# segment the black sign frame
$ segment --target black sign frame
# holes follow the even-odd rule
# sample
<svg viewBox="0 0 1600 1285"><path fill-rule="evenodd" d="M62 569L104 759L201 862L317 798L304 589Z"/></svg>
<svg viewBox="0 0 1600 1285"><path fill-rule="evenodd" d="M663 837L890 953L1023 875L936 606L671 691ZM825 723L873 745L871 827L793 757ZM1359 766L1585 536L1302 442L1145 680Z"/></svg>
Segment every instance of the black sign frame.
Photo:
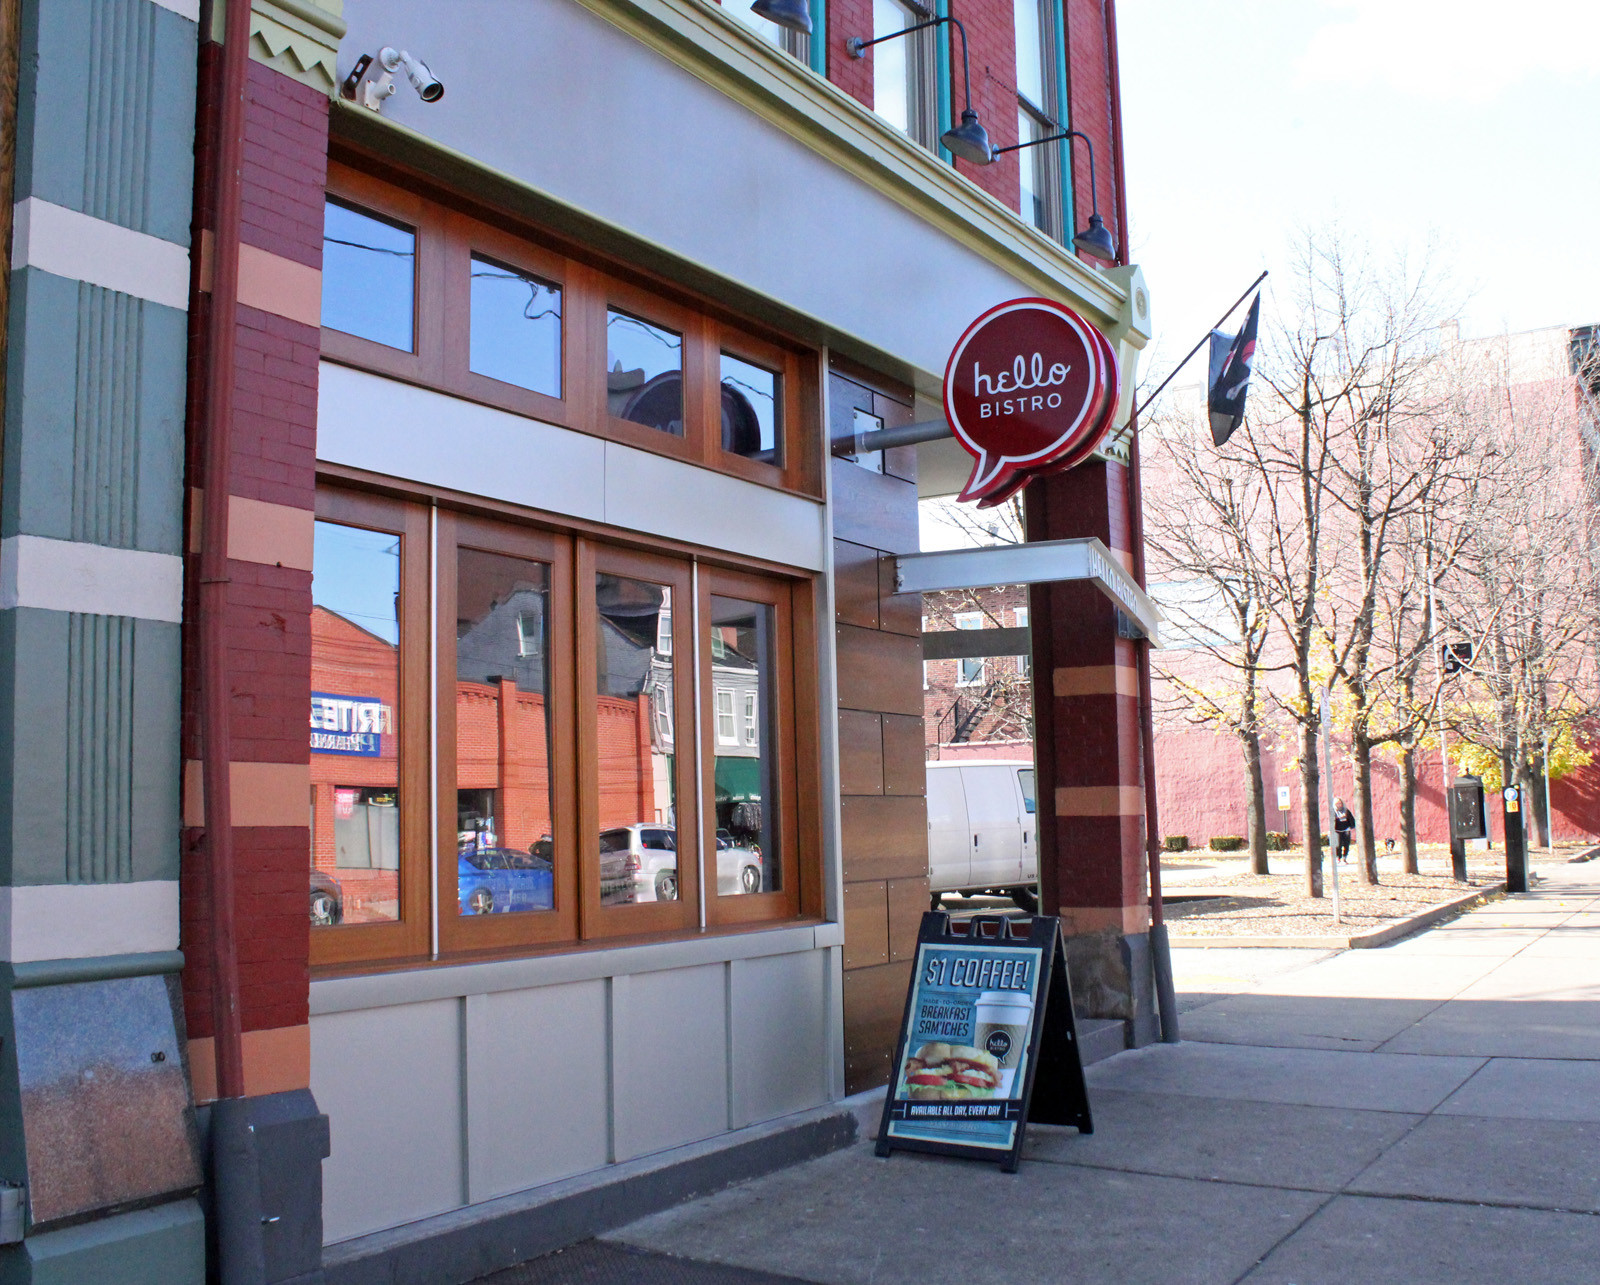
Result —
<svg viewBox="0 0 1600 1285"><path fill-rule="evenodd" d="M917 939L917 947L875 1150L879 1158L903 1150L998 1162L1003 1173L1018 1172L1028 1122L1074 1126L1082 1135L1094 1132L1059 919L1052 916L1034 916L1024 932L1017 932L1018 923L1003 916L977 916L964 923L952 920L946 912L924 912ZM1041 967L1026 1055L1024 1084L1014 1112L1003 1118L1016 1122L1010 1150L891 1135L891 1124L906 1119L908 1100L896 1098L897 1089L913 1024L913 1007L927 947L977 946L1037 951Z"/></svg>

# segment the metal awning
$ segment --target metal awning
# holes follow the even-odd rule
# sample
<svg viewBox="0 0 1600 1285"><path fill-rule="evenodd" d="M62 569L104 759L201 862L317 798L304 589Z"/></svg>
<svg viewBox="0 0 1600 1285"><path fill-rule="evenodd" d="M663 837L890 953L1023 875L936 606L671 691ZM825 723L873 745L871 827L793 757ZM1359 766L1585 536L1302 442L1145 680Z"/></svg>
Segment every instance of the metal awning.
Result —
<svg viewBox="0 0 1600 1285"><path fill-rule="evenodd" d="M894 559L897 591L905 593L1086 580L1093 584L1134 623L1153 646L1160 647L1159 627L1164 618L1157 606L1122 567L1110 550L1097 538L1075 539L900 555Z"/></svg>

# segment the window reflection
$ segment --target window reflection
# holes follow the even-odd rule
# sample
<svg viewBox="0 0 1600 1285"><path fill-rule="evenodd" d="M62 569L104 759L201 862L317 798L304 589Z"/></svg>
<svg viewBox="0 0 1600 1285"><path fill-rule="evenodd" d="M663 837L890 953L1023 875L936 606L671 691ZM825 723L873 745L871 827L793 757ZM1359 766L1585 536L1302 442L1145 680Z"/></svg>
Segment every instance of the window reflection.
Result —
<svg viewBox="0 0 1600 1285"><path fill-rule="evenodd" d="M458 911L462 914L517 913L554 908L548 654L550 572L546 564L465 548L458 552L456 646Z"/></svg>
<svg viewBox="0 0 1600 1285"><path fill-rule="evenodd" d="M781 379L779 375L724 352L721 356L721 425L723 450L742 456L781 466L783 462L780 441L781 417Z"/></svg>
<svg viewBox="0 0 1600 1285"><path fill-rule="evenodd" d="M776 766L772 720L773 644L774 614L772 606L713 595L711 599L710 636L714 718L714 771L717 830L717 892L725 896L776 890L782 885L777 823Z"/></svg>
<svg viewBox="0 0 1600 1285"><path fill-rule="evenodd" d="M473 372L553 397L561 398L562 298L561 288L519 271L474 255L471 261L470 368Z"/></svg>
<svg viewBox="0 0 1600 1285"><path fill-rule="evenodd" d="M681 437L684 433L682 379L682 335L616 310L607 311L607 398L609 411L614 416Z"/></svg>
<svg viewBox="0 0 1600 1285"><path fill-rule="evenodd" d="M671 653L661 649L662 618L672 611L671 587L601 573L596 582L597 743L601 897L603 905L678 899L677 834L674 787L675 739L672 720L673 676Z"/></svg>
<svg viewBox="0 0 1600 1285"><path fill-rule="evenodd" d="M400 536L318 520L315 525L311 634L312 690L310 713L310 758L312 787L310 909L314 926L390 921L399 919L399 612Z"/></svg>
<svg viewBox="0 0 1600 1285"><path fill-rule="evenodd" d="M416 241L414 229L329 199L325 206L322 282L322 325L404 351L413 351Z"/></svg>

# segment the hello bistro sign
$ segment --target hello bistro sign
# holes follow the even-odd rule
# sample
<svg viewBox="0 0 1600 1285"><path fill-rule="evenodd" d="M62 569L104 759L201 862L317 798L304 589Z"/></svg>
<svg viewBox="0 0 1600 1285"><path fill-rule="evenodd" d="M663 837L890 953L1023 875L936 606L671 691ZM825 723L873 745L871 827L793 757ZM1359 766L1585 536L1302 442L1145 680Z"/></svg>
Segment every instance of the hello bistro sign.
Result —
<svg viewBox="0 0 1600 1285"><path fill-rule="evenodd" d="M1107 338L1074 311L1046 298L1020 298L988 309L967 328L952 350L944 377L944 409L954 435L975 459L973 471L958 499L985 508L1003 503L1034 477L1069 469L1089 457L1111 425L1120 388L1116 357Z"/></svg>

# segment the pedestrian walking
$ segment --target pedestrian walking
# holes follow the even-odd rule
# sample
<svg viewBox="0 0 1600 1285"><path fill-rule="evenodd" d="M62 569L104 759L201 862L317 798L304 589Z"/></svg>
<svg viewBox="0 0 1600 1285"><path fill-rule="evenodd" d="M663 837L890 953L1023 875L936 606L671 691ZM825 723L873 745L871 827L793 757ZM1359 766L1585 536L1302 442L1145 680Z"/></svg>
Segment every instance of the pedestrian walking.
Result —
<svg viewBox="0 0 1600 1285"><path fill-rule="evenodd" d="M1333 801L1333 824L1336 840L1335 851L1336 859L1342 862L1347 859L1355 822L1354 816L1345 806L1342 798L1336 797Z"/></svg>

